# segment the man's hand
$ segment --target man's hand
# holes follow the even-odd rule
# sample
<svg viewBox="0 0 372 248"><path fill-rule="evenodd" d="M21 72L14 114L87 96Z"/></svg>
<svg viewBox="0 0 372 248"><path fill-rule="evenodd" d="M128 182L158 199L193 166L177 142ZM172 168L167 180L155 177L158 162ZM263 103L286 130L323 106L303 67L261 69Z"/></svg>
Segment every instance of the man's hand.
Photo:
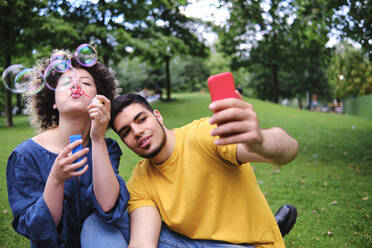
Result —
<svg viewBox="0 0 372 248"><path fill-rule="evenodd" d="M218 126L210 132L212 136L219 136L219 139L215 140L215 145L223 145L241 143L245 143L249 150L253 152L259 151L263 141L263 136L259 125L257 116L253 109L252 105L240 99L234 98L227 98L211 103L209 107L211 110L215 112L210 119L210 124L217 124Z"/></svg>
<svg viewBox="0 0 372 248"><path fill-rule="evenodd" d="M247 162L266 162L278 165L282 165L287 163L294 159L297 155L298 147L297 141L287 134L283 129L276 127L264 130L260 128L257 115L253 109L252 105L240 99L232 98L228 98L213 102L208 107L215 112L210 119L210 124L218 124L211 132L211 136L220 136L215 141L216 145L238 144L237 151L237 160L242 163Z"/></svg>

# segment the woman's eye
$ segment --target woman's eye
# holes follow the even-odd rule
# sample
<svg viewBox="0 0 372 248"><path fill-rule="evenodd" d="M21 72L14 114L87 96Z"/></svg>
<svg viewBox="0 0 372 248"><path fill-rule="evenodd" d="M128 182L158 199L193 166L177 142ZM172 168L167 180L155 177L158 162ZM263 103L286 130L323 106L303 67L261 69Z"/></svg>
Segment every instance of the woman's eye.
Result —
<svg viewBox="0 0 372 248"><path fill-rule="evenodd" d="M141 123L145 121L146 119L146 117L139 119L140 124Z"/></svg>

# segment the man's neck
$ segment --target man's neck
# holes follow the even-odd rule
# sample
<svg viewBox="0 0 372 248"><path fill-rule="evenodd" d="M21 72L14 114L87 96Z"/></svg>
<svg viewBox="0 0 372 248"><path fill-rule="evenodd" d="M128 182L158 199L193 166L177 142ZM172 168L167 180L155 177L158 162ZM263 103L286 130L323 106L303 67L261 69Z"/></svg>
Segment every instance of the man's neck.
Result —
<svg viewBox="0 0 372 248"><path fill-rule="evenodd" d="M165 129L166 141L162 149L158 155L151 159L152 163L156 164L154 165L159 165L167 161L172 154L174 150L176 142L175 131L171 130Z"/></svg>

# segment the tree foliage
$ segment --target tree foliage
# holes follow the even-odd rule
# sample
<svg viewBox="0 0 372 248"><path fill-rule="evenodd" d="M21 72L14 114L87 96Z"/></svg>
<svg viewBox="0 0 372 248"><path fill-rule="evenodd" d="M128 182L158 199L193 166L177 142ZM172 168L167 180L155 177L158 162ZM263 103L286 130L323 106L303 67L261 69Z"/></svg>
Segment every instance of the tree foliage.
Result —
<svg viewBox="0 0 372 248"><path fill-rule="evenodd" d="M180 6L186 5L188 1L178 0L146 1L128 0L121 1L117 0L108 1L100 0L98 2L90 1L54 0L32 0L28 1L22 0L1 0L0 5L0 31L1 37L8 37L0 41L0 55L3 59L0 63L1 70L18 61L27 66L31 66L37 58L48 56L53 49L69 49L73 51L79 44L91 42L97 48L100 60L107 64L112 65L117 63L127 56L141 56L144 61L148 61L156 67L153 71L158 71L160 63L166 63L168 83L168 97L170 97L170 63L172 56L181 55L207 56L207 49L203 42L193 33L194 25L197 21L187 17L180 12ZM12 125L11 112L11 95L9 91L5 91L6 95L6 109L8 125ZM162 79L162 85L166 85Z"/></svg>
<svg viewBox="0 0 372 248"><path fill-rule="evenodd" d="M230 0L224 1L230 12L230 17L225 26L220 30L221 48L225 53L233 56L232 63L233 68L248 67L253 74L257 94L262 98L278 102L280 96L294 97L304 95L304 91L309 89L321 92L322 88L326 88L326 84L323 70L328 52L325 46L328 39L326 35L328 31L328 27L323 21L320 2L303 0L299 1L287 1L277 0L268 2L259 0L247 1ZM320 76L314 80L315 75ZM319 71L314 74L314 70Z"/></svg>
<svg viewBox="0 0 372 248"><path fill-rule="evenodd" d="M5 69L13 63L17 63L22 58L24 66L30 64L29 58L31 57L32 49L39 44L41 37L37 35L44 20L42 13L46 7L46 1L36 0L25 1L19 0L4 0L0 2L0 37L3 37L0 41L0 57L2 58L0 62L0 68ZM12 115L12 94L2 86L4 92L5 100L6 126L13 126Z"/></svg>
<svg viewBox="0 0 372 248"><path fill-rule="evenodd" d="M135 39L132 45L134 49L132 56L141 56L144 60L148 61L153 65L158 66L164 63L165 71L165 82L160 84L167 89L167 99L170 100L171 88L171 79L170 70L171 60L174 56L191 55L200 57L204 57L208 55L208 50L203 41L195 34L196 25L199 21L188 17L181 12L181 7L187 5L187 1L181 0L165 0L161 1L149 1L147 7L148 14L144 22L144 28L140 32L136 32Z"/></svg>
<svg viewBox="0 0 372 248"><path fill-rule="evenodd" d="M334 88L334 98L345 99L349 97L355 97L361 95L372 94L372 65L368 57L364 56L362 51L353 47L351 44L343 43L338 45L336 50L332 58L331 63L329 67L328 74L329 80Z"/></svg>
<svg viewBox="0 0 372 248"><path fill-rule="evenodd" d="M361 44L363 50L365 54L368 54L370 61L372 58L372 4L370 0L332 0L327 2L327 11L334 13L330 22L332 27L340 31L343 38L349 38L352 40Z"/></svg>

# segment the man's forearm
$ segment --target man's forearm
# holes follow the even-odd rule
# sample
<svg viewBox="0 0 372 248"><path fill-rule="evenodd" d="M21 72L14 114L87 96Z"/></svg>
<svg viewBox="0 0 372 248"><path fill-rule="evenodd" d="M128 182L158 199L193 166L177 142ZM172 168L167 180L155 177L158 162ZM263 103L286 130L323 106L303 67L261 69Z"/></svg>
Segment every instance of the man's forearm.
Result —
<svg viewBox="0 0 372 248"><path fill-rule="evenodd" d="M273 127L273 128L261 130L262 136L262 143L253 145L251 144L239 143L237 149L237 160L242 163L247 162L265 162L277 165L283 165L288 163L294 159L297 155L298 149L298 142L282 129L278 127Z"/></svg>
<svg viewBox="0 0 372 248"><path fill-rule="evenodd" d="M282 129L278 127L273 127L273 128L262 130L263 138L263 142L260 150L258 154L268 160L273 164L278 165L283 165L288 163L294 159L297 155L298 151L298 145L297 141L293 138L286 132Z"/></svg>

